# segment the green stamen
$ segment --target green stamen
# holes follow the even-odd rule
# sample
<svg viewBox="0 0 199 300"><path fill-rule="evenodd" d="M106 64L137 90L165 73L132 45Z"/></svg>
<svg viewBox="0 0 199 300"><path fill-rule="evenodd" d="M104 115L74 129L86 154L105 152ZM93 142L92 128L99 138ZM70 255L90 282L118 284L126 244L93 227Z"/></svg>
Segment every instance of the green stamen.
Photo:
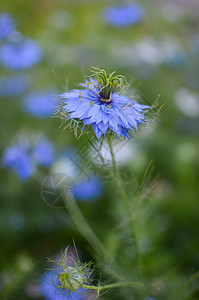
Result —
<svg viewBox="0 0 199 300"><path fill-rule="evenodd" d="M93 73L89 76L86 77L89 77L96 78L98 83L97 89L98 87L99 91L95 95L100 94L100 95L102 102L109 102L110 99L112 95L112 93L117 91L118 93L128 85L129 85L126 79L123 75L116 75L116 73L115 71L111 73L108 76L105 70L94 67L91 68L94 68L90 71Z"/></svg>

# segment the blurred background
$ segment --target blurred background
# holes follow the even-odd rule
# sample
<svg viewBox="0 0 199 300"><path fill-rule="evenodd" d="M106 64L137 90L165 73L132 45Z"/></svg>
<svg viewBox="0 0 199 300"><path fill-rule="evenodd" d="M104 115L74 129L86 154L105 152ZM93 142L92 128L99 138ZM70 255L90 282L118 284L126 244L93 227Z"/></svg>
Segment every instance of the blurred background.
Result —
<svg viewBox="0 0 199 300"><path fill-rule="evenodd" d="M72 132L59 128L61 120L52 117L57 105L57 95L71 88L77 88L79 83L84 81L84 76L90 74L91 65L103 68L109 72L115 71L126 76L132 87L141 91L143 104L153 104L159 96L159 106L164 105L157 120L151 122L132 140L117 151L117 160L123 170L129 167L140 181L146 167L151 159L154 167L152 177L156 186L151 200L154 211L154 245L164 250L164 259L157 257L156 264L167 269L171 261L181 268L184 273L199 269L199 84L199 2L195 0L108 1L86 0L55 0L15 1L1 0L0 7L0 148L1 161L0 192L0 246L1 274L0 289L5 299L45 299L40 286L40 279L47 265L46 258L55 256L63 249L75 241L82 259L88 261L93 259L91 250L72 222L64 209L50 205L42 197L42 185L47 175L67 172L74 181L77 189L76 198L83 212L91 225L106 245L117 240L112 217L112 207L114 203L111 184L104 178L97 174L89 174L91 181L71 159L85 140L84 136L77 140ZM155 265L154 257L151 257L151 265ZM111 293L103 298L111 299Z"/></svg>

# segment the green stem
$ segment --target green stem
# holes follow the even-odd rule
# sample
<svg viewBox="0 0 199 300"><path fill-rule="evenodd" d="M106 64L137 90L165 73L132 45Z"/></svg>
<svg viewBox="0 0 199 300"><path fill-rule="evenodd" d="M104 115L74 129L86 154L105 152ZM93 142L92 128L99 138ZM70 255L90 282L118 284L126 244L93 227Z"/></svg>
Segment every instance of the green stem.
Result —
<svg viewBox="0 0 199 300"><path fill-rule="evenodd" d="M97 290L98 292L99 293L103 291L104 290L115 288L127 287L131 287L142 288L145 286L142 283L138 282L118 282L116 283L108 284L103 286L99 286L89 285L83 284L82 287L86 289L88 289Z"/></svg>
<svg viewBox="0 0 199 300"><path fill-rule="evenodd" d="M119 190L120 195L127 213L129 217L129 221L131 229L132 237L135 243L136 254L138 259L138 262L139 272L141 276L143 273L143 264L141 255L139 249L137 233L135 219L131 211L131 207L130 207L126 193L124 187L123 187L121 178L120 173L117 167L113 150L112 143L112 137L111 135L108 139L109 147L111 155L113 166L113 170Z"/></svg>
<svg viewBox="0 0 199 300"><path fill-rule="evenodd" d="M92 229L88 223L86 219L82 213L77 203L74 198L68 204L68 200L63 191L62 193L65 206L71 219L78 229L80 233L85 239L95 252L96 255L98 255L101 261L103 260L105 264L110 264L108 265L114 266L114 269L118 269L118 267L113 255L103 244ZM116 280L118 280L117 272L113 272L112 277Z"/></svg>
<svg viewBox="0 0 199 300"><path fill-rule="evenodd" d="M79 208L74 198L73 198L70 204L69 205L67 199L64 199L65 205L72 220L79 230L82 235L87 241L94 250L95 251L97 255L108 257L110 257L110 255L107 250L89 225L86 219Z"/></svg>

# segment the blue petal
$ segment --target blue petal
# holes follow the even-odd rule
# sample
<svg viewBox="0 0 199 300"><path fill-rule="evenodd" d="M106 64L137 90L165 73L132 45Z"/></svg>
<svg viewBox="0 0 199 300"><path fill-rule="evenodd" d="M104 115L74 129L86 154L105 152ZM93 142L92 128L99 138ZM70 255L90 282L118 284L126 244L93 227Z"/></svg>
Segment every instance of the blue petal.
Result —
<svg viewBox="0 0 199 300"><path fill-rule="evenodd" d="M100 138L102 134L102 132L101 132L96 124L92 124L92 127L94 131L97 138L100 139Z"/></svg>
<svg viewBox="0 0 199 300"><path fill-rule="evenodd" d="M84 102L86 103L80 103L78 107L77 105L76 111L75 109L71 114L70 112L70 117L73 118L78 118L80 119L85 118L88 114L91 108L88 102Z"/></svg>

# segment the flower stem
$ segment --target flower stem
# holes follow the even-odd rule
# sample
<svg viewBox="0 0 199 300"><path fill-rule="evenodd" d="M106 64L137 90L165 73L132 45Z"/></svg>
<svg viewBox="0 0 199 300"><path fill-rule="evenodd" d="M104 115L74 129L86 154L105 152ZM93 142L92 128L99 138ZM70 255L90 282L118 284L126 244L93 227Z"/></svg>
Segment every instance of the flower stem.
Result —
<svg viewBox="0 0 199 300"><path fill-rule="evenodd" d="M129 287L143 288L145 286L142 283L138 282L118 282L114 283L100 286L89 285L83 284L82 287L86 289L90 289L95 290L99 293L105 290L114 288Z"/></svg>
<svg viewBox="0 0 199 300"><path fill-rule="evenodd" d="M71 219L78 229L80 233L85 239L91 247L95 252L95 254L99 257L101 261L103 260L105 264L109 264L114 267L118 269L118 267L113 255L103 244L91 227L82 213L75 199L73 197L70 202L68 204L68 200L64 193L62 193L63 200L65 204L65 206ZM117 272L112 274L113 278L118 279Z"/></svg>
<svg viewBox="0 0 199 300"><path fill-rule="evenodd" d="M129 222L130 224L132 237L134 241L135 245L136 253L138 260L138 268L140 276L143 275L143 266L142 257L139 250L138 240L136 226L134 215L131 212L131 210L126 193L124 187L123 187L121 178L120 173L117 167L113 150L112 143L112 136L109 136L108 140L110 152L112 160L113 166L113 170L115 177L119 190L120 196L122 200L126 211L129 217Z"/></svg>
<svg viewBox="0 0 199 300"><path fill-rule="evenodd" d="M74 198L71 204L67 205L67 209L72 220L78 228L80 232L88 242L93 249L95 250L98 255L102 255L104 252L104 247L103 245L92 229L89 225L86 219L79 208L79 207L76 202Z"/></svg>

